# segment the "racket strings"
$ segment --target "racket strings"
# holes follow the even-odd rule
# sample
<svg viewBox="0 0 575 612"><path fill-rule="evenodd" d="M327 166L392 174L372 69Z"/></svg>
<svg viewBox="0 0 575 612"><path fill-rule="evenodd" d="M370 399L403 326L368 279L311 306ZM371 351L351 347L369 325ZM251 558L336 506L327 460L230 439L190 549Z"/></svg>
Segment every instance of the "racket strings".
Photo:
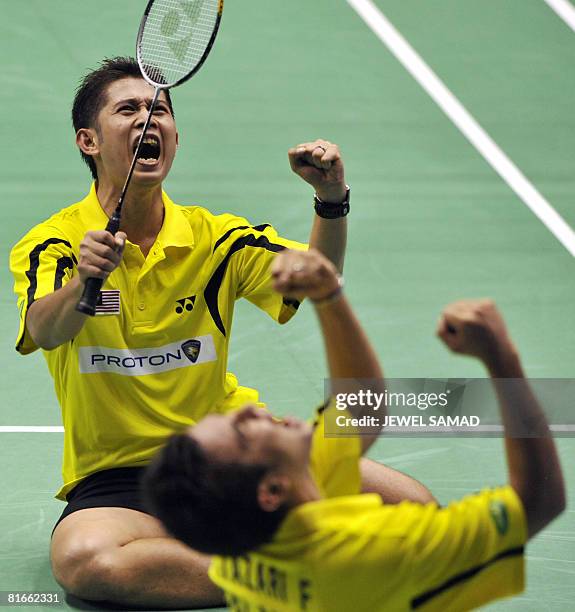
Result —
<svg viewBox="0 0 575 612"><path fill-rule="evenodd" d="M219 0L158 0L152 5L140 40L139 51L142 68L150 80L160 85L172 85L189 74L202 60L206 51L210 44L219 15Z"/></svg>

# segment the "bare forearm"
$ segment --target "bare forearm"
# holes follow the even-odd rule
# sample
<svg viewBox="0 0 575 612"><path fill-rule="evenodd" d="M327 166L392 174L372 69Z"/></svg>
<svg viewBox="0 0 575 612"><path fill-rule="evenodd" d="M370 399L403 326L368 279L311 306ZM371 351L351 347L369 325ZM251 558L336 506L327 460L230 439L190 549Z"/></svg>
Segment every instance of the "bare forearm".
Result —
<svg viewBox="0 0 575 612"><path fill-rule="evenodd" d="M518 355L513 352L487 365L499 400L505 433L505 441L510 483L522 500L526 513L530 538L539 531L565 508L565 491L560 463L555 444L548 426L545 415L524 374Z"/></svg>
<svg viewBox="0 0 575 612"><path fill-rule="evenodd" d="M75 310L76 305L82 294L83 286L78 277L74 277L62 288L32 304L28 311L26 323L29 332L35 343L43 349L50 350L74 338L80 331L86 319L86 315L80 313Z"/></svg>
<svg viewBox="0 0 575 612"><path fill-rule="evenodd" d="M309 246L318 250L328 258L336 267L341 274L343 271L345 254L347 239L347 217L335 219L325 219L316 215L314 219L309 241Z"/></svg>
<svg viewBox="0 0 575 612"><path fill-rule="evenodd" d="M373 406L368 402L351 402L350 394L356 395L359 391L383 394L385 390L383 375L377 356L360 324L342 293L337 300L326 305L316 306L316 311L319 319L325 346L331 381L331 395L337 398L341 394L346 395L347 409L353 418L373 417ZM361 441L362 451L365 452L375 441L382 427L370 424L369 428L362 431ZM382 404L378 413L380 424L385 413L385 404Z"/></svg>
<svg viewBox="0 0 575 612"><path fill-rule="evenodd" d="M368 338L354 314L345 296L341 295L337 300L327 305L316 307L316 311L319 319L325 346L330 376L335 393L354 393L360 390L370 390L375 393L383 392L383 375L378 358ZM350 406L349 410L355 417L365 414L366 406ZM367 408L370 415L373 408Z"/></svg>
<svg viewBox="0 0 575 612"><path fill-rule="evenodd" d="M330 395L356 393L363 389L380 394L383 390L382 372L376 354L341 290L341 280L333 263L327 260L326 256L312 248L306 252L288 250L281 253L274 260L271 270L275 290L288 297L299 299L306 297L310 298L315 307L324 341L330 376L332 381ZM370 436L362 436L362 449L367 449L374 439L379 430L369 432ZM354 406L355 402L346 401L351 411L355 416L368 409L364 406Z"/></svg>
<svg viewBox="0 0 575 612"><path fill-rule="evenodd" d="M331 379L349 379L354 378L375 379L383 377L377 356L345 297L341 295L336 301L316 308L323 335Z"/></svg>

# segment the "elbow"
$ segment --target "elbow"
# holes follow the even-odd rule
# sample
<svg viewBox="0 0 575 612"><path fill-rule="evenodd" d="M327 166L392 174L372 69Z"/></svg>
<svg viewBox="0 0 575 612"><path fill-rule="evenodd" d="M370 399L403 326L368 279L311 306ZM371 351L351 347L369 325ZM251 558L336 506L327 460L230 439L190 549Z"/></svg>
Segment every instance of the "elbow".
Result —
<svg viewBox="0 0 575 612"><path fill-rule="evenodd" d="M55 326L53 322L46 321L42 315L42 311L38 310L35 302L30 308L26 317L26 332L37 347L47 351L53 350L62 344L58 339L54 337Z"/></svg>
<svg viewBox="0 0 575 612"><path fill-rule="evenodd" d="M558 499L554 500L550 499L545 503L544 507L536 508L532 509L531 512L527 511L528 535L531 538L546 527L563 513L566 507L566 503L564 499L560 500Z"/></svg>
<svg viewBox="0 0 575 612"><path fill-rule="evenodd" d="M38 341L37 346L40 348L46 351L50 351L60 346L60 344L46 341L39 343Z"/></svg>
<svg viewBox="0 0 575 612"><path fill-rule="evenodd" d="M54 350L60 344L51 341L47 338L36 336L30 333L30 336L36 346L46 351Z"/></svg>
<svg viewBox="0 0 575 612"><path fill-rule="evenodd" d="M550 516L549 521L553 520L565 511L567 506L566 495L566 490L562 474L560 471L551 489L552 490L545 495L545 502L550 508L549 512L551 516Z"/></svg>
<svg viewBox="0 0 575 612"><path fill-rule="evenodd" d="M554 507L555 515L553 518L557 517L565 511L567 507L566 492L565 487L563 482L561 482L560 490L558 492L556 498L554 502Z"/></svg>
<svg viewBox="0 0 575 612"><path fill-rule="evenodd" d="M27 332L35 345L40 348L44 350L49 351L54 349L58 347L60 343L53 341L55 340L48 335L50 334L43 333L38 329L35 326L30 320L27 320L26 325Z"/></svg>
<svg viewBox="0 0 575 612"><path fill-rule="evenodd" d="M562 479L552 487L547 487L540 490L526 492L514 487L523 504L527 521L528 533L530 539L548 525L565 511L567 505L565 488Z"/></svg>

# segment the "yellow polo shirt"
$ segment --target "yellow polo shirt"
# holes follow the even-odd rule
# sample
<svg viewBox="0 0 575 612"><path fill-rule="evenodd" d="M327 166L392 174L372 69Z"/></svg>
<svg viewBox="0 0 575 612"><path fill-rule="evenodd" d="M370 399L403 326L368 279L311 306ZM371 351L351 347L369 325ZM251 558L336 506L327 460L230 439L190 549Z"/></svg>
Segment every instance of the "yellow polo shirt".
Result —
<svg viewBox="0 0 575 612"><path fill-rule="evenodd" d="M318 428L312 442L312 467L315 478L322 483L325 491L334 480L334 470L349 474L355 495L335 496L337 487L330 490L330 497L301 505L289 513L272 541L255 552L237 558L215 557L209 573L213 581L224 589L230 609L245 612L404 612L412 610L447 612L473 609L495 599L520 592L524 587L523 548L527 537L525 517L521 503L511 487L488 490L453 503L446 508L439 508L434 504L422 505L406 502L396 506L382 504L380 497L373 494L359 495L359 480L350 469L352 447L347 439L341 439L339 447ZM315 447L331 446L332 453L320 452L325 461L319 473L313 466L318 457ZM359 459L359 442L356 437L356 467Z"/></svg>
<svg viewBox="0 0 575 612"><path fill-rule="evenodd" d="M110 276L103 287L96 317L88 318L79 334L70 342L43 353L53 378L65 429L63 465L64 485L57 495L61 500L86 475L109 468L144 465L153 457L169 435L200 420L207 412L229 410L258 399L257 391L239 386L234 375L226 372L229 339L235 300L245 297L280 323L286 322L296 310L297 303L284 300L271 287L269 267L275 253L285 248L306 249L305 245L280 238L270 225L252 226L245 219L230 214L214 215L202 207L175 205L164 192L165 219L156 240L145 259L137 245L127 242L121 264ZM66 208L32 229L12 250L10 260L20 312L20 326L16 350L25 355L37 349L26 328L26 312L33 302L65 285L77 272L79 245L87 231L104 228L108 221L93 187L85 200Z"/></svg>

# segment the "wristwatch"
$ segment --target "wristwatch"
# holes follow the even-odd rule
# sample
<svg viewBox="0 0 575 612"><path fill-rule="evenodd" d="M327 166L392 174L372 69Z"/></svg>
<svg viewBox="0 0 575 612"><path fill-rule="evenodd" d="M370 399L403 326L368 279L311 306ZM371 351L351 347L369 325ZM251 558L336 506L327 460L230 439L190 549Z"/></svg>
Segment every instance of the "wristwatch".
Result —
<svg viewBox="0 0 575 612"><path fill-rule="evenodd" d="M326 219L334 219L344 217L350 212L350 187L346 184L346 194L344 200L340 203L328 203L324 202L314 193L314 208L317 215Z"/></svg>

